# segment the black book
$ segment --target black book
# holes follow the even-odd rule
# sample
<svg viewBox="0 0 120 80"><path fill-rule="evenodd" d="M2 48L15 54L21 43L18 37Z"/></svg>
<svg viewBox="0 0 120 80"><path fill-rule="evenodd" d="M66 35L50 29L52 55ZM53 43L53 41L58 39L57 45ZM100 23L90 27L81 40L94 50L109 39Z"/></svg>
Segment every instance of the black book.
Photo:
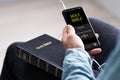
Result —
<svg viewBox="0 0 120 80"><path fill-rule="evenodd" d="M38 37L22 44L19 44L17 47L16 54L17 56L25 61L30 63L31 64L32 64L46 72L47 72L52 75L60 79L61 79L62 69L63 62L65 51L61 42L61 41L58 40L46 34L43 35Z"/></svg>

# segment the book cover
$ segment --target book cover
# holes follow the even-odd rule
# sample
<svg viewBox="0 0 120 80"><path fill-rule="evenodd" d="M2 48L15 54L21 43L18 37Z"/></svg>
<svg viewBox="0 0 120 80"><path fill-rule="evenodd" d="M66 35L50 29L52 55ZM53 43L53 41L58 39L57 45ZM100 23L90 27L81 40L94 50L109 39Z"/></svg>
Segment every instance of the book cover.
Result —
<svg viewBox="0 0 120 80"><path fill-rule="evenodd" d="M61 42L61 41L58 40L46 34L45 34L43 35L42 35L29 41L22 44L20 44L17 46L16 55L20 58L27 62L29 62L29 63L34 65L39 68L60 79L61 79L62 69L63 61L65 53L65 51Z"/></svg>

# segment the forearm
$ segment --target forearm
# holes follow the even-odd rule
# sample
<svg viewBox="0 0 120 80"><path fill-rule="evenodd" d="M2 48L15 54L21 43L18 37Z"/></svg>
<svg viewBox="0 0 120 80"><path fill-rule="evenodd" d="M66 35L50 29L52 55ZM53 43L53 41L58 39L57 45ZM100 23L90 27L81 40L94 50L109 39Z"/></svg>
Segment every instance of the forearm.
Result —
<svg viewBox="0 0 120 80"><path fill-rule="evenodd" d="M63 65L63 69L62 80L95 80L95 79L91 66L91 59L88 53L79 48L75 48L73 49L69 49L66 51L64 60Z"/></svg>

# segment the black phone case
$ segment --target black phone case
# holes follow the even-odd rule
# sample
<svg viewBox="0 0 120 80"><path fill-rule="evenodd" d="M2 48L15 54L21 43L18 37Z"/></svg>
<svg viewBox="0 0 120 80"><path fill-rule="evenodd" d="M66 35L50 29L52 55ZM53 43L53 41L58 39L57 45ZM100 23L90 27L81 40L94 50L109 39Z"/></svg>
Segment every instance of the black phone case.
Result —
<svg viewBox="0 0 120 80"><path fill-rule="evenodd" d="M94 44L89 45L89 47L87 44L83 44L85 45L85 49L88 51L92 49L100 47L100 43L98 39L96 38L94 29L93 29L92 25L91 25L89 20L88 19L86 15L85 15L87 19L88 23L89 24L91 28L93 33L94 33L94 36L96 40L97 46L94 46ZM66 16L67 12L74 11L72 10L78 9L76 8L82 9L83 13L85 14L85 13L82 7L76 7L74 8L66 9L62 11L63 16L67 24L69 24L69 21ZM74 25L73 27L75 27ZM70 23L70 25L71 25L71 24ZM84 42L84 41L83 40L83 42ZM87 46L86 47L86 45L87 45Z"/></svg>

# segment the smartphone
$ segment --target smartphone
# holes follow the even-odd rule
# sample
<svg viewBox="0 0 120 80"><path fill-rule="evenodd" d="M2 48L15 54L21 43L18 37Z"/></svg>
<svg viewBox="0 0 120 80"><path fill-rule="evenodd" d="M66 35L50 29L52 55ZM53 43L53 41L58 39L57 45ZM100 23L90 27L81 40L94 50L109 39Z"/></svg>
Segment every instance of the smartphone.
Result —
<svg viewBox="0 0 120 80"><path fill-rule="evenodd" d="M82 7L73 7L75 8L66 9L62 11L63 16L67 24L68 24L72 25L75 29L76 34L81 38L85 46L85 49L88 51L92 49L96 48L100 46L100 43L98 39L96 38L94 30L90 23L90 22L87 17Z"/></svg>

